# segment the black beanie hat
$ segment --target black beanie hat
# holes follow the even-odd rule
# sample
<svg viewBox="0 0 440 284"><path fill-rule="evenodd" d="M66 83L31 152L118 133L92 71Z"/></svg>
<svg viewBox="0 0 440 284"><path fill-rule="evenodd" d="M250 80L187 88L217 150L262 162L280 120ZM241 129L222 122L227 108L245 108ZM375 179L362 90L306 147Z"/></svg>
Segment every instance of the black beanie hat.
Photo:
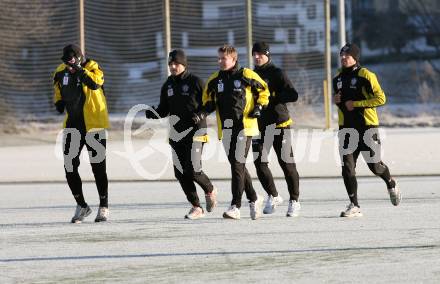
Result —
<svg viewBox="0 0 440 284"><path fill-rule="evenodd" d="M265 42L261 42L263 41L259 42L254 43L254 44L252 48L252 53L256 52L264 54L269 57L270 55L269 45Z"/></svg>
<svg viewBox="0 0 440 284"><path fill-rule="evenodd" d="M81 58L82 63L84 61L84 57L80 48L80 47L74 44L69 44L63 48L63 55L60 59L64 62L66 62L72 59L73 57L80 58Z"/></svg>
<svg viewBox="0 0 440 284"><path fill-rule="evenodd" d="M184 65L186 68L187 64L187 59L185 54L183 50L179 49L175 49L169 53L168 62L169 65L172 61L173 62Z"/></svg>
<svg viewBox="0 0 440 284"><path fill-rule="evenodd" d="M344 52L352 56L356 61L357 62L359 62L360 58L360 49L356 44L352 43L347 43L341 48L340 55Z"/></svg>

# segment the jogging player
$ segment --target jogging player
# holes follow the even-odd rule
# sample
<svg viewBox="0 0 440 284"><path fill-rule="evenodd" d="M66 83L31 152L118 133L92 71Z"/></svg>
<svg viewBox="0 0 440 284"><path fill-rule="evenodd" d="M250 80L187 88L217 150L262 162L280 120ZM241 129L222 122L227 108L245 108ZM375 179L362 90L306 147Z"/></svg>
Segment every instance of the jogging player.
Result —
<svg viewBox="0 0 440 284"><path fill-rule="evenodd" d="M67 182L77 204L76 210L71 220L72 223L80 223L93 212L84 199L81 177L78 172L81 151L85 145L89 153L90 161L99 195L99 207L95 222L107 221L109 216L108 201L108 180L106 170L106 130L109 126L106 99L104 95L104 75L97 62L90 59L86 59L81 50L77 45L70 44L63 48L62 64L57 67L53 78L54 88L54 104L59 113L66 112L63 135L64 165Z"/></svg>
<svg viewBox="0 0 440 284"><path fill-rule="evenodd" d="M272 214L276 208L283 200L276 188L272 174L268 166L268 161L267 157L273 145L279 164L283 171L287 185L289 194L289 202L286 216L291 217L298 216L301 207L299 201L299 177L293 157L293 153L290 128L293 122L291 118L286 104L297 101L298 94L293 85L283 70L275 66L271 60L269 46L266 42L257 42L253 45L252 52L255 66L254 70L268 85L271 94L268 107L262 111L262 115L258 119L259 128L261 133L259 138L253 139L252 144L253 152L256 156L254 162L256 169L257 175L264 189L268 195L263 213L268 214Z"/></svg>
<svg viewBox="0 0 440 284"><path fill-rule="evenodd" d="M341 217L353 217L362 216L357 195L356 163L360 153L361 153L369 168L375 175L381 177L386 184L392 205L398 206L401 200L401 194L395 179L393 179L387 166L381 161L380 150L381 146L378 132L379 120L377 113L376 108L385 104L386 100L385 95L380 86L375 74L365 68L360 66L360 50L358 46L354 44L347 43L340 51L341 68L335 78L333 79L334 101L338 107L339 121L339 148L342 164L342 174L344 182L350 201L345 211L341 212Z"/></svg>
<svg viewBox="0 0 440 284"><path fill-rule="evenodd" d="M172 127L169 143L173 151L173 159L174 173L192 207L184 217L188 219L198 219L204 217L205 212L201 206L200 202L194 182L200 185L205 194L206 206L206 211L211 212L217 203L217 190L212 184L209 178L202 170L202 152L204 144L208 141L206 129L206 119L202 119L194 123L192 119L194 113L198 111L202 103L202 99L203 83L200 78L191 73L187 69L187 59L183 50L177 49L169 52L168 65L171 74L167 79L161 88L160 101L155 111L149 110L146 111L146 118L155 119L173 115L177 122Z"/></svg>
<svg viewBox="0 0 440 284"><path fill-rule="evenodd" d="M250 206L250 216L254 220L260 217L263 203L263 198L257 194L252 186L251 178L245 166L247 156L251 143L251 137L259 134L258 125L256 117L260 117L263 106L267 105L269 93L266 83L254 72L247 68L241 68L238 63L238 54L234 46L224 45L218 49L218 62L220 70L212 74L206 83L203 94L203 110L193 117L195 121L203 120L209 113L216 109L219 139L223 139L223 143L231 168L231 184L232 198L231 205L223 215L223 218L240 219L240 211L242 195L245 190Z"/></svg>

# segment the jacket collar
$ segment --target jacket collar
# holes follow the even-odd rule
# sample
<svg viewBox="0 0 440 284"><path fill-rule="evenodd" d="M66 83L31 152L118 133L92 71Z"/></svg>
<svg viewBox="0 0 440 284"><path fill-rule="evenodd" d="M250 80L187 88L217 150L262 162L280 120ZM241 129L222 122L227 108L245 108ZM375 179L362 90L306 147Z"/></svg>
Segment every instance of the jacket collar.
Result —
<svg viewBox="0 0 440 284"><path fill-rule="evenodd" d="M176 81L182 80L186 79L189 75L189 73L187 69L185 69L186 70L181 73L181 74L174 76L175 75L170 75L170 78Z"/></svg>
<svg viewBox="0 0 440 284"><path fill-rule="evenodd" d="M219 74L222 76L228 76L233 75L239 71L240 69L240 65L239 67L238 61L231 69L227 70L223 70L219 71Z"/></svg>
<svg viewBox="0 0 440 284"><path fill-rule="evenodd" d="M254 70L257 71L262 71L266 70L266 69L271 67L274 66L274 65L270 59L268 59L270 60L266 63L260 66L255 66Z"/></svg>
<svg viewBox="0 0 440 284"><path fill-rule="evenodd" d="M347 68L343 68L342 66L341 71L341 73L345 74L357 71L359 68L360 70L360 66L357 62L356 64L352 66Z"/></svg>

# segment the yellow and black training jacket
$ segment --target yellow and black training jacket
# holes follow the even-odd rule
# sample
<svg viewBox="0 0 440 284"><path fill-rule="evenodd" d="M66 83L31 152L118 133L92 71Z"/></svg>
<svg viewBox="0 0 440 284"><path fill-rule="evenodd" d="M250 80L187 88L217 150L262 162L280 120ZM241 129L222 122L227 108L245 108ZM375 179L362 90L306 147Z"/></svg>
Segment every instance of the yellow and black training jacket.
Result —
<svg viewBox="0 0 440 284"><path fill-rule="evenodd" d="M224 128L231 128L231 125L225 124L226 119L232 121L232 127L235 131L244 129L244 136L256 136L259 134L258 123L256 118L249 117L250 112L254 109L254 105L257 104L264 106L268 105L270 95L268 87L265 81L256 73L250 69L246 68L241 68L237 65L230 70L224 71L218 71L212 74L205 85L202 99L204 108L208 113L216 110L218 129L218 136L220 140L223 137L222 132Z"/></svg>
<svg viewBox="0 0 440 284"><path fill-rule="evenodd" d="M376 107L384 105L386 101L385 95L374 73L365 68L356 65L352 67L340 69L337 75L333 79L333 89L335 94L341 91L341 103L337 104L338 108L339 124L339 128L353 128L360 129L380 126ZM350 111L346 110L345 101L353 100L354 111Z"/></svg>
<svg viewBox="0 0 440 284"><path fill-rule="evenodd" d="M67 67L64 63L59 65L56 69L53 77L54 91L53 101L58 111L62 113L65 108L66 112L64 123L64 127L73 128L77 128L78 130L87 132L91 130L105 129L109 127L109 123L107 105L103 87L104 81L104 76L103 72L95 61L89 59L82 64L84 69L73 74L68 71Z"/></svg>

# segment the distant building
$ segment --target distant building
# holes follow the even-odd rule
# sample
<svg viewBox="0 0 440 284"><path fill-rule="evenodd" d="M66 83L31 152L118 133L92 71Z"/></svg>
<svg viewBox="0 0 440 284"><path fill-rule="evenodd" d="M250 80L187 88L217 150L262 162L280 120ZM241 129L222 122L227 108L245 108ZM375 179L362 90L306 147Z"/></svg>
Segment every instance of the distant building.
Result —
<svg viewBox="0 0 440 284"><path fill-rule="evenodd" d="M252 23L253 41L262 40L268 42L271 46L274 61L286 69L290 67L289 61L297 63L296 57L307 56L313 60L323 62L323 56L325 48L325 13L323 0L277 0L273 1L252 1L252 8L253 14ZM184 48L187 52L189 57L197 56L198 60L191 68L202 71L207 68L216 68L216 62L205 62L202 57L216 57L217 46L227 43L236 46L243 61L246 53L246 37L247 33L246 18L246 1L227 0L215 1L202 0L191 2L192 9L190 22L188 22L188 15L185 15L186 22L179 18L178 13L174 16L172 12L172 45ZM346 25L348 34L351 35L351 10L350 1L346 2ZM334 16L331 23L332 31L337 31L337 21ZM334 52L339 49L336 41L332 41ZM161 35L156 38L159 45L163 42ZM181 10L185 5L174 4ZM336 39L337 33L333 32L332 36ZM182 22L186 25L173 24ZM333 2L332 9L336 7Z"/></svg>

